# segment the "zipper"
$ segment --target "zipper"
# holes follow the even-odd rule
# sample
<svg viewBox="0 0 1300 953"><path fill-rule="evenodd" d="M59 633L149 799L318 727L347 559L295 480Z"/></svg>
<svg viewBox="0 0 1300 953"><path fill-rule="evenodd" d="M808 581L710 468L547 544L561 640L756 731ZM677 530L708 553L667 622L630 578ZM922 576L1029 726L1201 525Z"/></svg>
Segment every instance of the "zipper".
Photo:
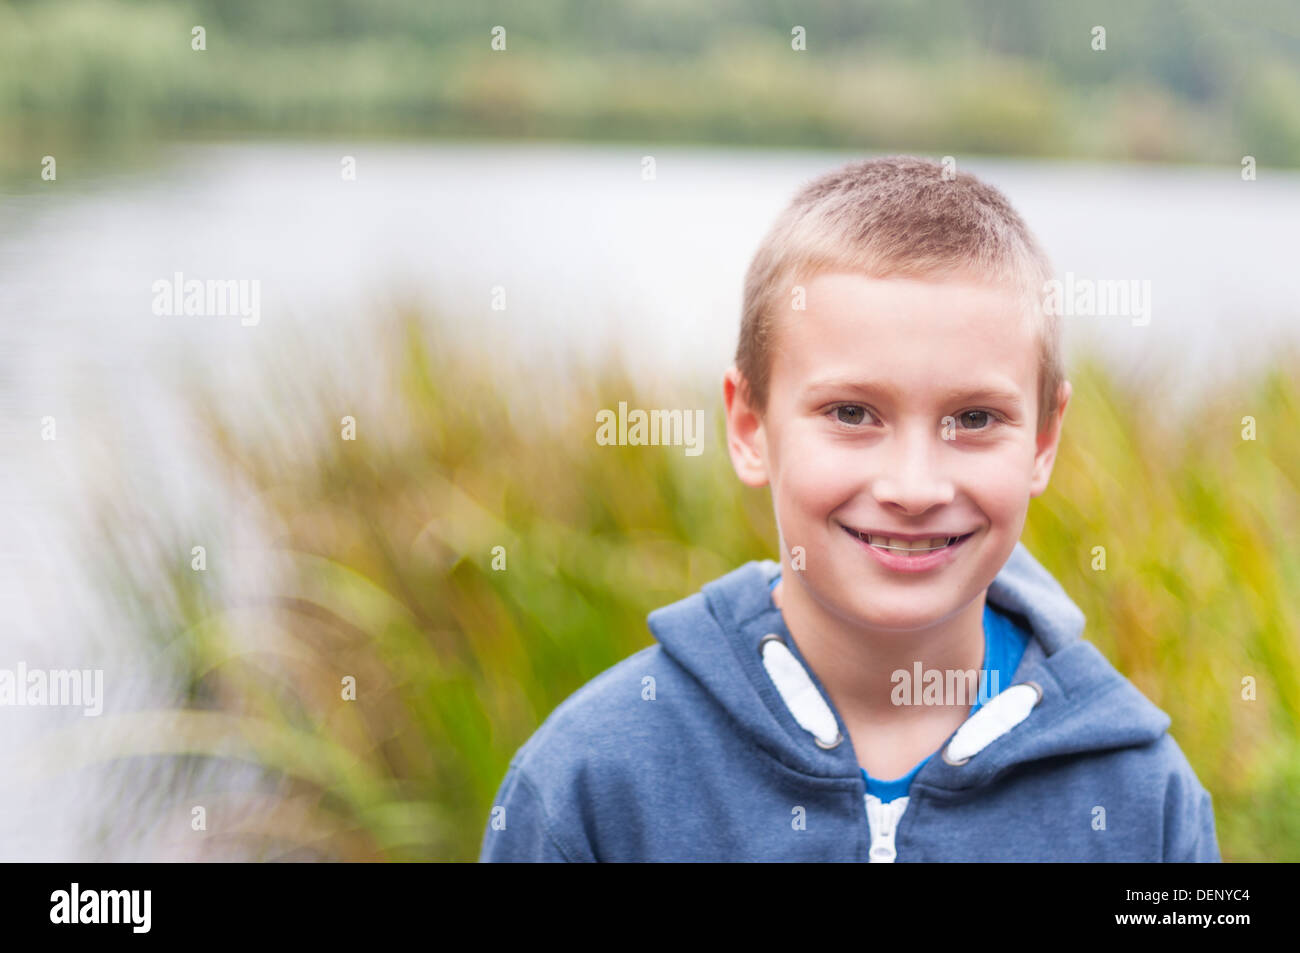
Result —
<svg viewBox="0 0 1300 953"><path fill-rule="evenodd" d="M893 863L897 855L895 839L898 824L907 807L909 798L904 796L885 803L872 794L864 794L865 806L870 834L869 862Z"/></svg>

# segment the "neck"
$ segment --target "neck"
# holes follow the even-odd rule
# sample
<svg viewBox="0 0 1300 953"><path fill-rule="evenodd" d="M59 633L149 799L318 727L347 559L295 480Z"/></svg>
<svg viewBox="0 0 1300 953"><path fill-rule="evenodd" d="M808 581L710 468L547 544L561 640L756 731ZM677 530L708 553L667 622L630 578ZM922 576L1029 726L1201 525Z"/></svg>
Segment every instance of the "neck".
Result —
<svg viewBox="0 0 1300 953"><path fill-rule="evenodd" d="M860 721L892 721L923 720L934 713L935 706L895 705L890 698L897 684L894 673L904 670L911 680L917 661L923 670L980 672L984 659L984 593L957 613L929 627L905 631L871 628L828 612L799 581L786 585L791 574L784 572L772 595L799 650L831 697L831 701L845 719Z"/></svg>

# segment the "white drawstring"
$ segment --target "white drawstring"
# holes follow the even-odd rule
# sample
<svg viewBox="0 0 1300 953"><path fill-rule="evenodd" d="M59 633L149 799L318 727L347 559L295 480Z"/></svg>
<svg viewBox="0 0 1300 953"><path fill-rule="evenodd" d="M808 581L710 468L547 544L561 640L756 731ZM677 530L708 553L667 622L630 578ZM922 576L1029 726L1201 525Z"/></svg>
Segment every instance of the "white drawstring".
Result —
<svg viewBox="0 0 1300 953"><path fill-rule="evenodd" d="M785 704L800 727L814 735L823 748L833 748L842 740L834 714L812 681L808 673L778 636L770 634L759 644L763 665Z"/></svg>
<svg viewBox="0 0 1300 953"><path fill-rule="evenodd" d="M994 697L963 723L945 750L942 758L948 763L955 765L963 764L986 747L1025 720L1043 695L1041 689L1036 683L1026 682L1012 687Z"/></svg>

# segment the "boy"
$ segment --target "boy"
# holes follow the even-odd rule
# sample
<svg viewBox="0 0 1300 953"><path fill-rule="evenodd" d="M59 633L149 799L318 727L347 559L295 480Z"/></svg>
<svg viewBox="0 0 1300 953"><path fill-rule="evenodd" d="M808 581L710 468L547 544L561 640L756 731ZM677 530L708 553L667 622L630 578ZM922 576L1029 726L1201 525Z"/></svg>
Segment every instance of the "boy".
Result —
<svg viewBox="0 0 1300 953"><path fill-rule="evenodd" d="M1167 730L1171 722L1081 637L1084 615L1019 542L1029 501L1047 486L1071 389L1062 372L1058 324L1040 302L1051 266L1003 195L974 178L916 158L887 158L850 164L806 184L772 228L749 267L737 359L723 379L729 453L742 483L771 487L782 559L748 563L648 618L658 642L592 680L558 708L511 761L485 833L480 860L595 861L1218 861L1212 801Z"/></svg>

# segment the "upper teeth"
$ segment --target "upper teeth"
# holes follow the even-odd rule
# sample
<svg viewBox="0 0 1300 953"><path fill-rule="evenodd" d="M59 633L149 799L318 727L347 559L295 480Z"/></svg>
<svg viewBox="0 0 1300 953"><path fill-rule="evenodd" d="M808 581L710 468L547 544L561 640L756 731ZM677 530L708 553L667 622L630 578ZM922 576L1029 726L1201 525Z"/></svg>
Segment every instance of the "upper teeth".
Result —
<svg viewBox="0 0 1300 953"><path fill-rule="evenodd" d="M911 551L927 551L942 548L952 543L957 537L938 537L926 539L909 540L873 535L866 536L860 533L858 535L866 539L871 545L883 548Z"/></svg>

